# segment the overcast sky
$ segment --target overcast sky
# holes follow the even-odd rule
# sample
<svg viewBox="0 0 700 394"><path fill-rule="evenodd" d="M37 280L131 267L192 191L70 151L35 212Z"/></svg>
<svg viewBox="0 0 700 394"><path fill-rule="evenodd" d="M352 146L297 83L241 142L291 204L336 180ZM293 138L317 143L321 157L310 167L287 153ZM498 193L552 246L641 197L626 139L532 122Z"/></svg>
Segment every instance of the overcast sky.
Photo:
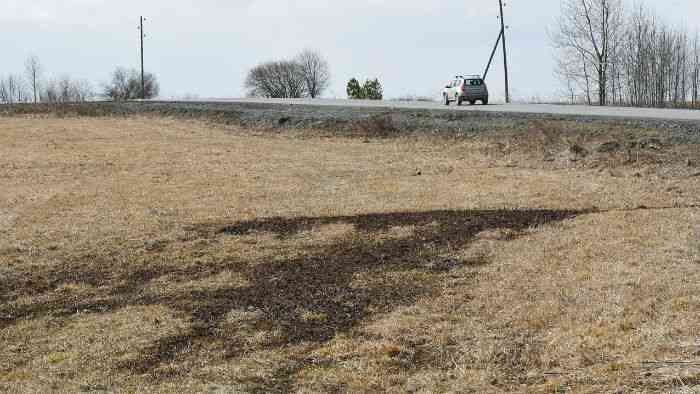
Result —
<svg viewBox="0 0 700 394"><path fill-rule="evenodd" d="M69 75L90 80L96 85L107 80L114 66L138 67L139 57L137 24L139 15L147 16L146 69L157 74L162 87L161 96L238 97L244 95L242 84L247 70L258 62L289 57L305 48L317 48L327 57L332 69L333 83L326 97L345 97L345 84L349 78L381 78L387 98L409 95L437 96L445 83L456 74L482 73L499 30L497 0L200 0L0 0L0 74L22 72L25 57L33 53L40 58L49 76ZM559 13L559 0L509 0L506 8L510 56L512 95L521 99L555 97L558 86L552 72L553 62L546 31ZM645 4L654 9L668 23L687 27L692 33L700 28L700 0L647 0ZM493 98L503 98L502 59L499 52L488 81Z"/></svg>

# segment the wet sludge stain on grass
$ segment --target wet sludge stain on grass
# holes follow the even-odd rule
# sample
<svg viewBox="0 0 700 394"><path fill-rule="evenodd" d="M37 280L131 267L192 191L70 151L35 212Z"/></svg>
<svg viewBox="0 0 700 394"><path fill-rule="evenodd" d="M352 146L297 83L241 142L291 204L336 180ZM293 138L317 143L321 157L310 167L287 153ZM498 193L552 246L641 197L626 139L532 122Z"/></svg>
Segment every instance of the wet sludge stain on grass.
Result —
<svg viewBox="0 0 700 394"><path fill-rule="evenodd" d="M184 261L181 267L129 267L103 262L95 265L79 263L81 272L74 272L70 265L65 266L66 272L52 271L50 281L56 286L57 281L87 278L91 284L100 285L99 296L83 300L65 296L46 303L25 305L15 309L0 306L0 328L8 327L23 319L44 315L59 317L83 309L92 313L111 312L127 306L164 305L190 318L191 327L184 333L163 338L146 348L139 356L119 363L118 368L137 374L149 374L154 379L168 379L175 372L162 370L166 364L183 357L206 353L213 348L231 359L242 357L252 346L267 350L301 344L325 344L339 334L347 332L369 318L411 305L421 298L435 295L438 281L450 271L463 265L476 268L489 262L485 257L477 262L446 259L443 254L466 248L482 231L504 229L516 234L529 228L573 218L584 212L560 210L483 210L469 211L445 210L443 211L394 213L312 218L270 218L229 224L207 223L190 226L188 230L198 233L203 238L238 236L257 233L270 233L277 237L286 238L324 225L335 224L351 224L359 235L309 247L301 256L271 261L226 261L202 265L189 265ZM246 285L202 290L185 290L176 297L169 295L144 295L144 288L154 281L167 275L169 281L184 281L216 275L227 270L236 270L247 280ZM247 323L252 329L270 333L267 339L253 345L237 329L221 332L230 311L249 311L254 318ZM415 230L401 237L385 238L377 236L393 227L409 226ZM406 276L419 273L421 280L405 281ZM31 289L16 289L17 293L31 292Z"/></svg>
<svg viewBox="0 0 700 394"><path fill-rule="evenodd" d="M227 225L205 224L190 228L204 236L236 236L259 232L272 233L279 237L289 237L322 225L335 224L351 224L366 237L341 240L332 244L314 248L302 257L274 262L248 262L244 273L250 282L247 287L191 293L189 301L172 305L192 315L192 322L200 328L192 332L191 341L205 340L212 335L203 335L203 330L212 330L220 323L224 315L232 309L262 311L263 325L277 329L281 340L270 346L284 346L304 342L325 343L340 333L348 331L372 314L387 313L399 307L413 304L419 297L430 295L433 290L432 283L401 283L389 277L389 272L425 271L438 280L441 274L459 265L451 260L437 269L425 265L426 245L432 250L446 249L457 250L468 245L478 233L486 230L503 228L517 231L551 222L569 219L580 213L576 211L518 210L497 211L440 211L416 213L399 213L313 218L270 218ZM138 372L145 372L147 363L154 367L161 361L171 359L172 350L162 344L171 343L176 349L186 338L167 338L140 361L136 361ZM414 226L417 230L409 237L376 241L371 240L372 235L396 226ZM359 287L353 284L358 273L371 273L374 280ZM322 317L318 320L304 318L300 309ZM226 351L232 357L238 356L235 345Z"/></svg>

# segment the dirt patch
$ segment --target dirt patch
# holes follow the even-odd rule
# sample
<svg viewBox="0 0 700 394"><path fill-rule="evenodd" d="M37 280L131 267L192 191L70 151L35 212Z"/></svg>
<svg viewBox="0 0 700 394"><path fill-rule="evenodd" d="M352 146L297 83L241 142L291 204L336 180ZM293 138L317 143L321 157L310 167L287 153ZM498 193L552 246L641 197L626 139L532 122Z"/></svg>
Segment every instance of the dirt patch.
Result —
<svg viewBox="0 0 700 394"><path fill-rule="evenodd" d="M67 265L65 272L54 270L49 275L53 281L51 288L67 281L113 289L106 298L103 290L95 300L67 296L48 303L0 309L4 328L24 319L45 315L60 317L75 313L110 313L130 305L165 305L191 316L192 330L188 333L162 339L140 358L122 362L123 367L137 374L147 373L163 363L171 361L187 347L190 355L216 339L215 330L231 310L257 311L255 327L275 327L279 339L270 346L286 346L304 342L323 343L352 328L372 315L387 313L399 307L412 304L420 297L428 296L433 292L431 282L439 280L439 275L470 261L460 262L457 257L445 262L439 255L431 259L427 256L437 250L443 254L457 251L467 246L478 233L495 229L517 231L575 217L580 212L570 211L447 211L308 218L277 218L243 222L231 225L203 224L190 227L204 236L227 236L246 235L252 232L267 232L282 237L288 237L314 227L335 224L352 224L363 236L350 240L343 239L307 252L302 257L272 262L262 261L239 261L235 263L247 285L206 290L191 289L174 298L143 297L143 289L155 280L166 275L171 282L212 277L234 266L219 264L208 269L202 266L173 270L138 270L122 273L105 271L104 267L114 267L114 262L82 267L76 274L74 266ZM370 273L378 278L398 271L422 271L433 274L426 276L430 281L406 287L388 277L359 286L355 279L358 273ZM416 230L407 237L377 241L376 233L398 226L413 226ZM241 355L240 341L229 340L225 352L234 358ZM28 282L12 290L21 294L33 288ZM425 259L438 262L426 267Z"/></svg>

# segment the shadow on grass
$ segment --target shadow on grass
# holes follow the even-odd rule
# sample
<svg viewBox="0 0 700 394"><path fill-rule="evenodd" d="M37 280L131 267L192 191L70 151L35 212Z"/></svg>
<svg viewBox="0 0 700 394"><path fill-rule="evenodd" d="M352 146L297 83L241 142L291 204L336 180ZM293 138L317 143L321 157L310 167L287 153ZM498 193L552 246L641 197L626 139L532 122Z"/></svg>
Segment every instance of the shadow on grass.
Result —
<svg viewBox="0 0 700 394"><path fill-rule="evenodd" d="M468 246L481 231L505 228L517 234L530 227L572 218L583 212L543 210L484 210L478 211L441 211L310 218L272 218L228 224L206 223L188 228L203 238L225 237L267 232L283 239L327 224L345 224L354 226L357 235L310 247L299 257L269 261L222 261L206 265L160 268L154 267L119 267L115 262L91 260L46 273L40 290L82 280L110 289L95 300L58 299L43 304L32 304L11 310L0 306L0 329L20 320L45 315L58 317L79 311L101 313L132 305L166 305L191 317L191 329L183 334L165 338L153 344L140 355L119 365L121 369L138 374L153 374L155 379L171 377L156 370L164 364L177 359L183 354L204 354L215 342L226 359L243 357L245 338L235 332L222 336L220 329L230 311L254 311L256 318L252 323L255 328L276 332L275 339L259 345L261 350L279 348L301 343L322 344L372 316L384 314L416 302L419 298L432 295L447 271L462 266L478 267L488 261L464 261L445 257ZM152 281L165 276L174 281L204 279L225 271L236 271L246 278L247 285L212 290L186 291L177 296L145 296L143 290ZM381 237L388 229L410 225L412 230L398 237ZM286 367L272 389L277 390L294 371ZM20 294L32 290L16 288ZM29 278L25 285L33 283Z"/></svg>

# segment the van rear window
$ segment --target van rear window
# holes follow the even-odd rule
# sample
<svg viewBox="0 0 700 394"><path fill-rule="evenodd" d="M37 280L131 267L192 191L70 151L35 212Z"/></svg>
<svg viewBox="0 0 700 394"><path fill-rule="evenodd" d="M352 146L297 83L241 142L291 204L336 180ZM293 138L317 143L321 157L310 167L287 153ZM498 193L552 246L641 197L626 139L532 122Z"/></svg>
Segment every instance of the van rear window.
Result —
<svg viewBox="0 0 700 394"><path fill-rule="evenodd" d="M467 84L471 86L479 86L483 85L483 80L477 79L469 79L471 80L467 80L466 83Z"/></svg>

